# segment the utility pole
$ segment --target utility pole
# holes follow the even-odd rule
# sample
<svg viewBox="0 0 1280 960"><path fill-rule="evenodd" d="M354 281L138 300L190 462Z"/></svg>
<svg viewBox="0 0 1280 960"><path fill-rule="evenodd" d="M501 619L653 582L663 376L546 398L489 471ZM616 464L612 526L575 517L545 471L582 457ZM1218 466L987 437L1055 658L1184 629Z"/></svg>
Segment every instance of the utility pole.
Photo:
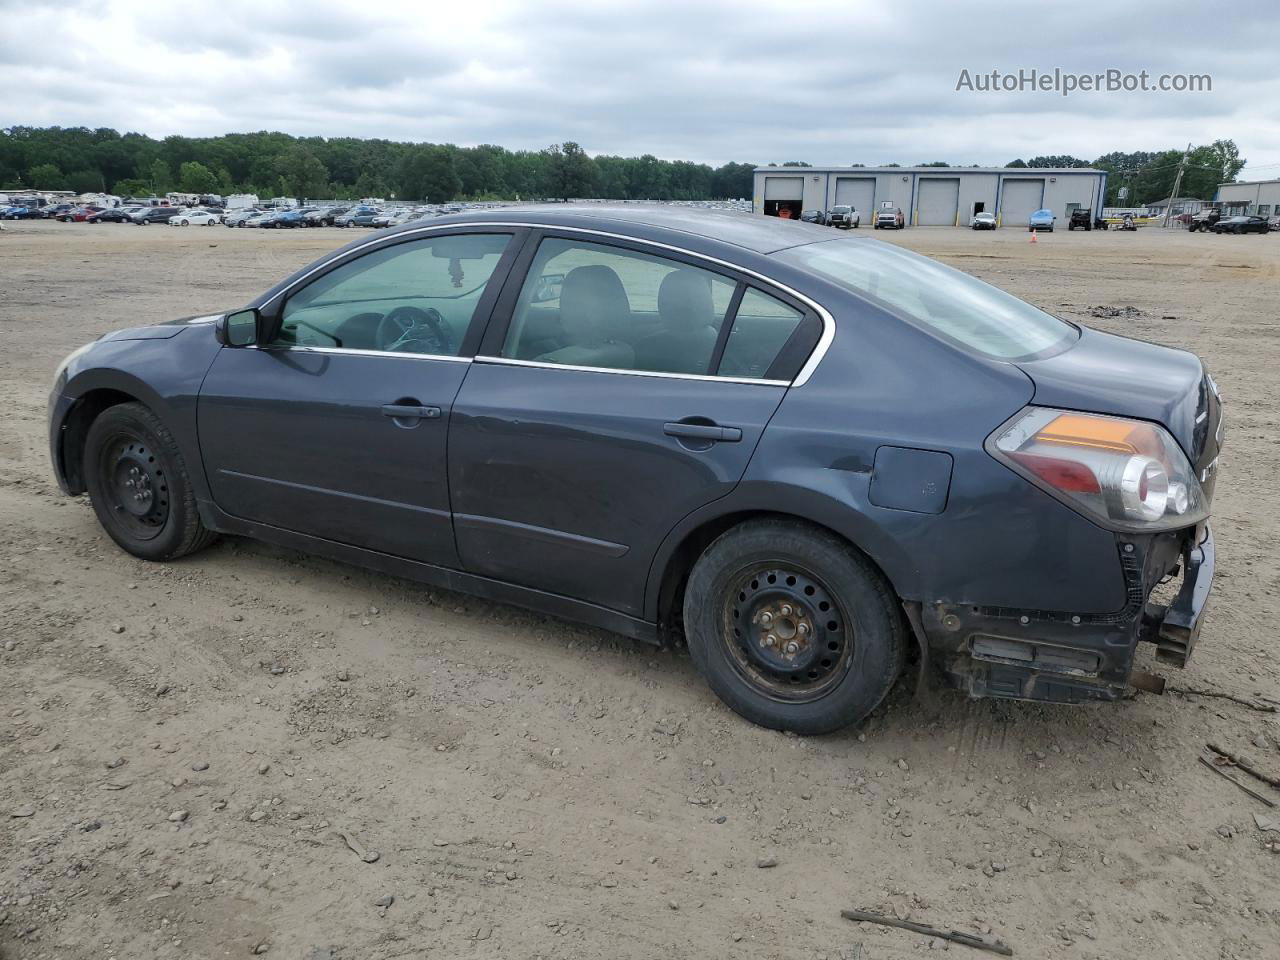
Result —
<svg viewBox="0 0 1280 960"><path fill-rule="evenodd" d="M1178 195L1183 176L1184 169L1188 158L1191 145L1189 142L1179 164L1173 188L1172 193L1166 206L1162 227L1167 228L1170 214L1172 210L1172 202Z"/></svg>

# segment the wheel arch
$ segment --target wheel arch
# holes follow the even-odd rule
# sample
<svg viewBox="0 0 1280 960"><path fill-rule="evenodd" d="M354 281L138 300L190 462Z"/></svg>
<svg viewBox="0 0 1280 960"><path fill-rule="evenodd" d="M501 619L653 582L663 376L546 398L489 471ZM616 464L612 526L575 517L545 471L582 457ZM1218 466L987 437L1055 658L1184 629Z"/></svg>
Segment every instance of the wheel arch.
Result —
<svg viewBox="0 0 1280 960"><path fill-rule="evenodd" d="M729 504L721 501L722 509L710 512L698 511L670 533L660 546L650 570L646 592L644 616L658 624L659 637L666 643L678 636L685 585L694 564L709 545L724 532L747 521L768 518L798 521L835 536L864 558L884 579L889 588L899 600L907 599L910 586L902 581L900 558L886 556L888 552L899 553L898 549L881 543L881 536L858 536L848 526L866 526L860 522L868 519L847 507L843 512L853 514L854 522L843 529L820 519L828 510L789 511L762 504ZM891 570L900 573L895 578Z"/></svg>
<svg viewBox="0 0 1280 960"><path fill-rule="evenodd" d="M76 495L86 492L83 464L84 450L90 426L106 410L125 403L144 402L135 394L123 389L103 386L91 389L81 395L69 409L62 422L57 447L57 466L70 492Z"/></svg>

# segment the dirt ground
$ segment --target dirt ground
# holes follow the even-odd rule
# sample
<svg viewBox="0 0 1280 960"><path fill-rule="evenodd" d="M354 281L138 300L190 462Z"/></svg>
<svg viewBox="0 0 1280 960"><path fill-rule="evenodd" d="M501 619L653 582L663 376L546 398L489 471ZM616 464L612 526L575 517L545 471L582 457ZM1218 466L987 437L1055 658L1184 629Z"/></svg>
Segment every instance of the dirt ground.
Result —
<svg viewBox="0 0 1280 960"><path fill-rule="evenodd" d="M1280 834L1259 828L1272 811L1196 762L1209 740L1280 774L1280 717L1227 700L1171 693L1086 709L969 701L948 692L918 704L904 685L863 727L812 740L755 729L719 705L684 657L543 617L233 538L174 565L149 565L122 554L100 530L86 501L60 497L47 464L44 409L54 366L68 351L111 328L236 307L283 275L353 236L340 230L274 232L18 222L0 233L0 923L0 958L224 958L258 954L304 960L409 958L898 958L932 948L928 936L846 922L838 911L854 906L1004 939L1020 958L1280 958ZM1025 232L918 229L880 237L942 258L1050 310L1104 329L1192 349L1206 358L1226 398L1227 440L1214 508L1220 560L1213 603L1196 655L1172 685L1280 699L1274 624L1279 619L1280 237L1056 232L1031 245Z"/></svg>

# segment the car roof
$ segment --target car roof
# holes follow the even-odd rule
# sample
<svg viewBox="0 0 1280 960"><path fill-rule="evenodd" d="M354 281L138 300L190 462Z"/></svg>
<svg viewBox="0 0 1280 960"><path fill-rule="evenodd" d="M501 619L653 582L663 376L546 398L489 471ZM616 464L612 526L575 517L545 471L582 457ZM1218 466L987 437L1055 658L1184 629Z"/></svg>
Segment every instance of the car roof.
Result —
<svg viewBox="0 0 1280 960"><path fill-rule="evenodd" d="M452 215L432 220L432 226L497 221L551 227L576 227L640 235L667 232L740 247L756 253L765 254L822 239L813 225L743 212L639 204L615 205L576 205L540 204L536 205L505 207Z"/></svg>

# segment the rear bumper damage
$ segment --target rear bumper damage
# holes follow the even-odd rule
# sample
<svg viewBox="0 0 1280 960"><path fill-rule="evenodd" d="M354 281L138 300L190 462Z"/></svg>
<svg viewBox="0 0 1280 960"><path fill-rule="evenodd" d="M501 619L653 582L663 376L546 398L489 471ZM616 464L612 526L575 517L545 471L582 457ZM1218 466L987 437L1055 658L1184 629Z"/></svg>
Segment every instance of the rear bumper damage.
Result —
<svg viewBox="0 0 1280 960"><path fill-rule="evenodd" d="M1117 537L1126 584L1126 605L1114 614L1082 614L941 603L923 605L919 623L926 637L929 662L947 684L973 696L1069 703L1116 700L1130 688L1137 643L1154 643L1158 662L1183 668L1197 641L1214 577L1215 555L1212 533L1207 523L1188 530L1143 537ZM1176 597L1167 605L1151 602L1152 590L1172 575L1182 577ZM1143 688L1160 685L1148 677Z"/></svg>

